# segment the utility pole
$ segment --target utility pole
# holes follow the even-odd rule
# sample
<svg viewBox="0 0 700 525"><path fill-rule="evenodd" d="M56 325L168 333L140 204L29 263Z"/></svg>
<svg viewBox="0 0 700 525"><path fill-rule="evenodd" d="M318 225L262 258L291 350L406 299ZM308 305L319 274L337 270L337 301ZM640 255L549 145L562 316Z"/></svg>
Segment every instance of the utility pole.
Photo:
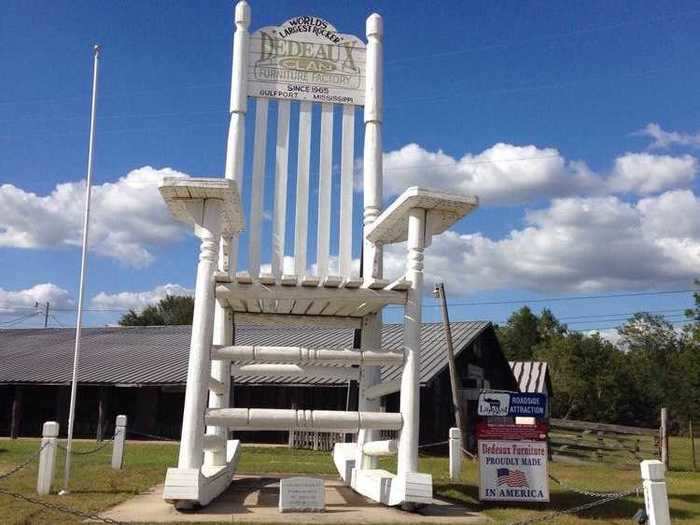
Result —
<svg viewBox="0 0 700 525"><path fill-rule="evenodd" d="M49 313L50 303L47 301L45 305L44 320L44 328L47 328L48 326L48 321Z"/></svg>
<svg viewBox="0 0 700 525"><path fill-rule="evenodd" d="M464 434L465 430L459 401L458 392L460 386L455 363L453 343L447 307L447 302L443 282L438 282L433 290L433 294L440 302L442 318L447 346L447 350L450 379L453 406L455 421L455 426Z"/></svg>

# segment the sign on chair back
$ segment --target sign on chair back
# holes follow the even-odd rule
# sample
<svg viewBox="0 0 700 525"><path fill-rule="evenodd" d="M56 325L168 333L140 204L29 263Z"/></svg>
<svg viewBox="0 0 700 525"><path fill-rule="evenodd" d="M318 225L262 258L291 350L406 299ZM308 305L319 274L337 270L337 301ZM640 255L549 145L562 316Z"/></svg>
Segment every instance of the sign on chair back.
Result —
<svg viewBox="0 0 700 525"><path fill-rule="evenodd" d="M366 43L354 36L339 33L332 24L315 16L302 16L249 33L250 7L243 0L236 5L229 135L224 179L165 179L160 189L175 218L192 223L201 241L179 465L168 470L163 497L181 507L207 504L229 485L240 451L239 441L227 439L231 430L275 430L328 431L358 434L355 443L337 443L332 454L340 475L349 486L372 499L390 505L409 505L429 502L433 496L431 476L417 473L420 337L423 253L433 235L441 232L477 206L477 199L416 188L410 188L382 212L382 59L383 21L376 13L367 18ZM231 375L325 377L329 375L359 382L358 411L229 408ZM234 345L234 324L284 324L361 329L361 348L337 349ZM381 349L381 310L388 304L405 305L404 353L390 352ZM362 106L364 119L362 231L353 228L354 185L356 116ZM383 392L396 391L380 383L379 366L402 364L400 413L382 413L378 402ZM408 240L406 275L389 283L382 275L382 245ZM376 469L376 456L398 453L397 474ZM375 441L378 430L400 430L399 443ZM361 277L352 257L354 238L363 255ZM245 118L254 118L252 142L245 148ZM244 222L241 195L248 184L250 216ZM273 201L270 231L264 225L265 203ZM247 237L238 237L246 222Z"/></svg>

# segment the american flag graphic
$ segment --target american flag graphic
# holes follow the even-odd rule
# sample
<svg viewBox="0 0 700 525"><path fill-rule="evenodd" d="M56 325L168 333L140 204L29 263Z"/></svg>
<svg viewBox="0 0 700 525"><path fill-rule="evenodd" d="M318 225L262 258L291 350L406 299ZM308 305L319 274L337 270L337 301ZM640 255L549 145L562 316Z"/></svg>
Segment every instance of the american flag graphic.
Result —
<svg viewBox="0 0 700 525"><path fill-rule="evenodd" d="M498 486L517 487L528 487L528 483L527 478L523 472L515 469L499 468L497 471L497 482Z"/></svg>

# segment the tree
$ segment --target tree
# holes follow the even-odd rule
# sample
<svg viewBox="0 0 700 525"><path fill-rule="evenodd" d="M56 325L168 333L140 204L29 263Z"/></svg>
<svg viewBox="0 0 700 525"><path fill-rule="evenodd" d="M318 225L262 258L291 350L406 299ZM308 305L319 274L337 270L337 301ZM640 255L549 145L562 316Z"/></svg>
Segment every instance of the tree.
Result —
<svg viewBox="0 0 700 525"><path fill-rule="evenodd" d="M562 333L552 335L537 346L534 354L536 359L547 362L552 378L552 387L554 394L552 401L552 415L556 417L598 421L617 422L617 416L624 408L626 401L623 396L625 389L620 387L626 383L624 379L625 371L621 364L624 355L611 344L595 334L591 336L578 333Z"/></svg>
<svg viewBox="0 0 700 525"><path fill-rule="evenodd" d="M544 340L566 333L567 328L559 322L549 309L544 309L538 318L527 305L512 313L505 326L498 327L497 334L505 356L510 360L521 361L532 360L534 348Z"/></svg>
<svg viewBox="0 0 700 525"><path fill-rule="evenodd" d="M120 326L150 326L173 325L191 325L193 316L194 304L194 298L187 296L174 296L168 295L155 305L149 305L139 314L131 308L128 313L123 315L119 322Z"/></svg>

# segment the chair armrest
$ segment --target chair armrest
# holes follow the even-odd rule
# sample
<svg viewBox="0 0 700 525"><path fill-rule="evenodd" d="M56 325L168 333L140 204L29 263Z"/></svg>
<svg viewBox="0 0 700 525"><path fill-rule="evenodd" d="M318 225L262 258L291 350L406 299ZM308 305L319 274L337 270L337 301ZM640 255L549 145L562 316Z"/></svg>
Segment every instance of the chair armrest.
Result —
<svg viewBox="0 0 700 525"><path fill-rule="evenodd" d="M197 200L216 199L223 201L222 214L222 234L227 235L238 233L243 230L244 224L241 201L236 182L231 180L220 178L195 178L165 177L159 187L160 192L171 214L177 219L183 222L192 223L192 215L187 204Z"/></svg>
<svg viewBox="0 0 700 525"><path fill-rule="evenodd" d="M408 218L410 210L418 208L426 210L428 217L426 221L426 236L440 234L473 210L479 205L478 197L442 192L414 186L407 189L387 208L380 215L367 229L366 238L376 244L390 244L406 241L408 233Z"/></svg>

